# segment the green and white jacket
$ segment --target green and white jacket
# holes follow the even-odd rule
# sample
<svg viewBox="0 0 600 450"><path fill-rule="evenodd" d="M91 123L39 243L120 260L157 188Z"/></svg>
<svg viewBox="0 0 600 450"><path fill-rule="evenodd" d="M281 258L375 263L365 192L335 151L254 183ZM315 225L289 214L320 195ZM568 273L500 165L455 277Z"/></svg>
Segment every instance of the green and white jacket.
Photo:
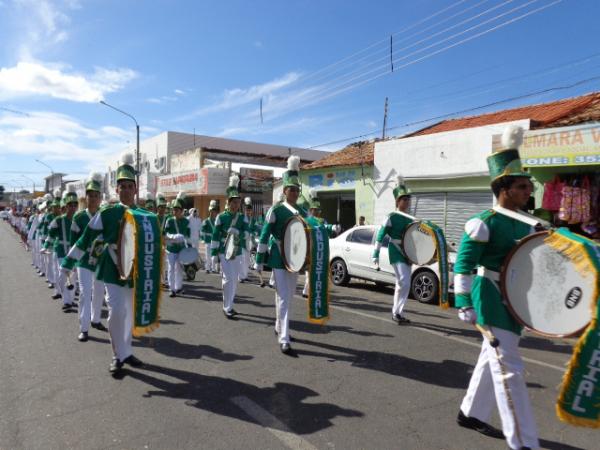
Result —
<svg viewBox="0 0 600 450"><path fill-rule="evenodd" d="M87 208L86 210L79 211L74 215L71 227L71 232L70 247L73 247L81 236L91 220L93 216ZM93 256L93 248L103 239L99 235L87 251L85 255L77 262L76 266L79 267L94 271L97 262L96 258L100 255Z"/></svg>
<svg viewBox="0 0 600 450"><path fill-rule="evenodd" d="M44 249L51 249L56 255L56 257L60 259L66 256L70 248L70 232L72 219L68 218L66 214L63 214L53 219L48 228L48 234L44 243Z"/></svg>
<svg viewBox="0 0 600 450"><path fill-rule="evenodd" d="M202 222L201 231L201 238L205 244L210 244L212 239L213 234L215 229L215 224L216 218L212 219L209 217Z"/></svg>
<svg viewBox="0 0 600 450"><path fill-rule="evenodd" d="M211 238L211 256L217 256L225 253L225 241L229 233L236 234L238 239L236 257L242 254L242 249L245 245L245 240L248 234L247 224L242 213L233 213L226 209L224 212L218 215L215 221L215 225L213 234Z"/></svg>
<svg viewBox="0 0 600 450"><path fill-rule="evenodd" d="M190 235L189 220L184 217L177 219L173 216L169 216L166 221L163 231L163 235L165 235L167 239L174 239L175 236L179 234L183 235L188 242L189 246ZM182 242L167 241L166 251L170 253L179 253L186 245Z"/></svg>
<svg viewBox="0 0 600 450"><path fill-rule="evenodd" d="M491 209L477 215L467 221L454 268L455 278L455 307L473 307L478 315L477 324L492 326L520 334L522 327L511 315L502 298L498 282L491 279L499 277L499 272L506 256L517 245L518 241L534 231L531 226ZM473 275L473 271L480 267L485 268L488 276ZM483 269L479 269L479 273L483 273Z"/></svg>
<svg viewBox="0 0 600 450"><path fill-rule="evenodd" d="M133 283L130 279L125 281L120 279L117 264L117 245L121 223L125 212L128 207L120 203L101 209L90 221L82 235L71 249L62 264L63 267L72 270L76 263L87 255L89 258L89 253L93 242L98 236L102 235L104 243L98 261L95 272L97 279L106 283L115 285L133 287ZM129 209L138 209L138 206L133 206Z"/></svg>
<svg viewBox="0 0 600 450"><path fill-rule="evenodd" d="M280 247L285 225L288 219L296 214L290 208L295 209L303 218L307 218L308 214L304 208L297 205L296 207L288 206L285 202L274 205L267 213L260 236L256 258L256 264L265 264L267 259L267 251L268 253L268 263L271 268L283 269L285 268L282 257Z"/></svg>
<svg viewBox="0 0 600 450"><path fill-rule="evenodd" d="M388 246L388 254L390 264L402 263L409 264L400 249L401 241L404 231L414 220L408 216L397 211L394 211L388 215L378 232L376 239L375 248L373 254L373 258L379 258L380 249L385 235L389 235L390 239L390 242Z"/></svg>

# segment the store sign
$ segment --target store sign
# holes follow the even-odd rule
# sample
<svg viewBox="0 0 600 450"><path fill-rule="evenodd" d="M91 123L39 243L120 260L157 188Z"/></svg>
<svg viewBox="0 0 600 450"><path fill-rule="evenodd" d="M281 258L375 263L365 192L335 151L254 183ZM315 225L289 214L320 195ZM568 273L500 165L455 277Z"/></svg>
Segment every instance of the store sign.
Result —
<svg viewBox="0 0 600 450"><path fill-rule="evenodd" d="M202 195L222 195L227 187L229 171L228 169L212 168L203 168L198 171L185 172L172 175L161 176L158 180L158 192L168 195L175 194L181 191L191 194Z"/></svg>
<svg viewBox="0 0 600 450"><path fill-rule="evenodd" d="M523 166L528 167L568 166L600 164L600 126L582 125L578 126L528 131L525 132L523 143L519 150Z"/></svg>
<svg viewBox="0 0 600 450"><path fill-rule="evenodd" d="M240 168L241 186L241 191L245 193L261 193L271 191L273 188L273 171L271 170L248 168L242 167Z"/></svg>
<svg viewBox="0 0 600 450"><path fill-rule="evenodd" d="M358 171L354 169L349 170L340 170L317 174L311 175L308 176L308 183L311 188L317 188L320 190L335 190L354 189L358 175Z"/></svg>

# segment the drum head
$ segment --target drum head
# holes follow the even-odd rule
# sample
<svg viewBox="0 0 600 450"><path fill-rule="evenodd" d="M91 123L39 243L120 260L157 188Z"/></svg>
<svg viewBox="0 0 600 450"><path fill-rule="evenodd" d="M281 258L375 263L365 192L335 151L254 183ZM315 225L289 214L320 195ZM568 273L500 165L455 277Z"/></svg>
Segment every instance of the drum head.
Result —
<svg viewBox="0 0 600 450"><path fill-rule="evenodd" d="M546 336L563 337L578 334L591 322L594 285L593 276L584 277L578 272L571 261L544 242L548 231L533 234L523 239L506 258L502 272L500 283L502 292L514 317L523 325L533 331Z"/></svg>
<svg viewBox="0 0 600 450"><path fill-rule="evenodd" d="M236 244L236 235L232 234L228 234L228 235L225 242L225 257L228 261L236 258L238 246Z"/></svg>
<svg viewBox="0 0 600 450"><path fill-rule="evenodd" d="M289 218L284 227L283 236L281 243L282 255L283 262L286 269L291 272L300 272L306 264L308 258L309 246L309 241L308 234L304 220L298 216L293 216Z"/></svg>
<svg viewBox="0 0 600 450"><path fill-rule="evenodd" d="M436 258L437 249L434 238L427 232L420 222L412 222L405 230L401 244L403 252L407 259L413 264L421 266L431 264Z"/></svg>
<svg viewBox="0 0 600 450"><path fill-rule="evenodd" d="M131 275L135 257L135 228L134 224L127 221L128 220L123 219L120 230L117 252L118 271L121 279L124 280L129 279Z"/></svg>
<svg viewBox="0 0 600 450"><path fill-rule="evenodd" d="M178 257L180 263L186 265L194 263L197 260L198 256L198 252L196 248L192 247L185 247L179 252Z"/></svg>

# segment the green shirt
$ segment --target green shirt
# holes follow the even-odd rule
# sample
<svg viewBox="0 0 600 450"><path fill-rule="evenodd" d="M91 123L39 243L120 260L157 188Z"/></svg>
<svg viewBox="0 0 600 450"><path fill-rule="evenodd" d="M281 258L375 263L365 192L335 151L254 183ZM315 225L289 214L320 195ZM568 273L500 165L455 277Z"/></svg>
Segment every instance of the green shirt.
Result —
<svg viewBox="0 0 600 450"><path fill-rule="evenodd" d="M455 307L473 307L478 315L477 323L500 328L520 334L522 327L513 317L504 303L497 282L481 276L473 276L472 272L480 265L492 271L499 272L506 256L517 244L519 240L532 232L531 226L497 212L493 209L482 212L470 219L465 226L465 231L458 252L454 270L455 275L461 275L466 281L458 284L455 281Z"/></svg>
<svg viewBox="0 0 600 450"><path fill-rule="evenodd" d="M72 247L83 234L83 233L93 216L88 209L76 212L71 225L71 230L70 247ZM84 268L93 271L95 270L95 261L92 257L93 265L90 260L91 248L89 248L85 255L77 262L76 266Z"/></svg>
<svg viewBox="0 0 600 450"><path fill-rule="evenodd" d="M409 264L400 249L401 241L406 228L415 220L397 211L394 211L388 215L385 221L379 229L376 239L376 245L373 254L373 258L379 258L379 254L382 242L385 236L388 235L390 239L390 242L388 246L388 254L390 264L402 263Z"/></svg>
<svg viewBox="0 0 600 450"><path fill-rule="evenodd" d="M166 220L165 226L163 230L163 234L169 239L173 239L176 234L181 234L189 241L190 236L190 232L189 223L188 219L184 217L177 219L173 216L169 216ZM170 253L178 253L185 247L185 243L171 242L167 241L166 251Z"/></svg>
<svg viewBox="0 0 600 450"><path fill-rule="evenodd" d="M214 233L216 217L215 220L209 217L202 222L201 231L201 237L204 243L209 244L211 243L213 233Z"/></svg>
<svg viewBox="0 0 600 450"><path fill-rule="evenodd" d="M47 249L51 248L59 259L64 258L67 254L70 248L70 232L72 219L68 218L66 213L55 218L50 224L48 228L48 234L44 246Z"/></svg>
<svg viewBox="0 0 600 450"><path fill-rule="evenodd" d="M244 215L240 213L235 213L235 214L228 210L218 215L215 221L215 225L213 234L211 238L211 256L217 256L225 253L225 241L229 233L233 233L237 235L237 247L236 257L242 254L242 246L245 245L245 237L248 232L246 223L244 219Z"/></svg>

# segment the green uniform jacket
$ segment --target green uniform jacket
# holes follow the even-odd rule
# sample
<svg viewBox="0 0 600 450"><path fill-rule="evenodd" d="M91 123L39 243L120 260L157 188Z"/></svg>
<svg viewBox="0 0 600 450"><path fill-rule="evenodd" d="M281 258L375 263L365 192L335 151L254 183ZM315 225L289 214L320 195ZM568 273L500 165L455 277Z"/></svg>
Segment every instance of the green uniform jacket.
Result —
<svg viewBox="0 0 600 450"><path fill-rule="evenodd" d="M492 271L499 272L505 258L518 241L532 232L531 226L492 210L488 210L471 218L465 225L465 231L459 249L454 269L455 275L460 275L463 280L456 286L457 276L455 283L455 307L474 307L478 317L477 322L481 325L493 326L520 334L522 328L512 316L502 300L499 287L496 282L478 275L474 277L473 270L480 265Z"/></svg>
<svg viewBox="0 0 600 450"><path fill-rule="evenodd" d="M125 211L129 207L119 203L101 209L91 220L81 236L70 250L67 258L63 261L62 266L70 270L72 270L76 262L82 259L89 252L93 242L99 235L103 235L104 245L102 251L98 259L98 263L96 267L96 278L108 284L123 286L133 287L133 283L130 279L125 281L120 279L116 263L117 254L116 249L121 224ZM137 209L137 206L132 206L131 209Z"/></svg>
<svg viewBox="0 0 600 450"><path fill-rule="evenodd" d="M216 219L212 219L209 217L202 222L201 231L201 237L204 243L209 244L211 243L213 232L214 234L215 227L215 223Z"/></svg>
<svg viewBox="0 0 600 450"><path fill-rule="evenodd" d="M173 239L174 235L181 234L189 241L190 236L190 232L189 223L188 219L184 217L177 219L173 216L167 218L163 232L167 239ZM185 243L179 243L171 242L167 241L166 251L170 253L178 253L185 247Z"/></svg>
<svg viewBox="0 0 600 450"><path fill-rule="evenodd" d="M237 233L238 239L238 249L235 256L241 255L243 246L245 245L245 237L248 232L246 223L243 214L239 213L234 214L228 210L227 210L218 215L215 221L215 228L211 240L211 256L217 256L225 253L225 241L229 232ZM233 220L236 214L238 215L237 220L232 224Z"/></svg>
<svg viewBox="0 0 600 450"><path fill-rule="evenodd" d="M64 258L68 253L70 246L70 232L72 219L68 218L65 213L55 218L50 224L48 228L48 234L43 248L49 249L51 248L58 258Z"/></svg>
<svg viewBox="0 0 600 450"><path fill-rule="evenodd" d="M281 254L280 243L283 236L284 227L288 219L295 214L282 203L273 206L268 212L260 236L256 260L257 264L264 264L266 261L266 254L268 250L269 266L272 268L283 269L285 268ZM301 207L295 207L303 218L307 218L307 211Z"/></svg>
<svg viewBox="0 0 600 450"><path fill-rule="evenodd" d="M373 253L373 258L379 258L380 249L385 235L389 235L390 240L388 247L389 264L403 263L408 264L407 260L400 250L401 239L407 226L413 222L414 220L396 211L394 211L388 215L385 221L380 228L377 235L375 249Z"/></svg>
<svg viewBox="0 0 600 450"><path fill-rule="evenodd" d="M42 221L40 227L40 239L45 240L48 234L48 228L50 224L54 218L55 217L53 213L47 213L43 215Z"/></svg>
<svg viewBox="0 0 600 450"><path fill-rule="evenodd" d="M169 217L171 217L170 215L166 214L161 216L159 215L157 215L161 232L163 232L166 225L166 222Z"/></svg>
<svg viewBox="0 0 600 450"><path fill-rule="evenodd" d="M79 211L74 215L71 227L71 232L70 247L72 247L83 234L83 233L93 216L87 208L86 210ZM77 262L76 266L84 268L93 271L95 270L95 260L93 257L94 264L91 264L90 257L94 244L92 244L83 257Z"/></svg>

